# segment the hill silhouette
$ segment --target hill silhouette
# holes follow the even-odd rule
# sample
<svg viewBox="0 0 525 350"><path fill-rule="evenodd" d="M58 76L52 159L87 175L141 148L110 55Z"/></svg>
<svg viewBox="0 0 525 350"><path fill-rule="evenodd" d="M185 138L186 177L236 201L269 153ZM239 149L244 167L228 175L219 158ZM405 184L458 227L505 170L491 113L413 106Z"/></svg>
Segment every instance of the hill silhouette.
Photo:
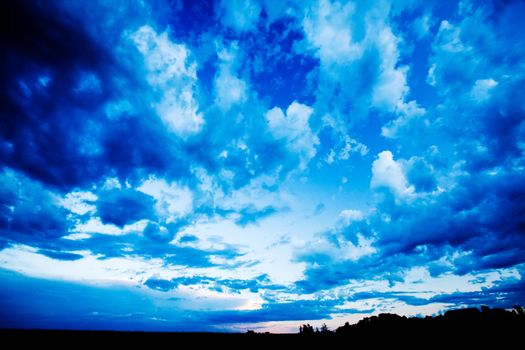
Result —
<svg viewBox="0 0 525 350"><path fill-rule="evenodd" d="M136 332L53 330L22 330L6 329L0 330L0 339L3 344L17 344L17 348L26 345L51 346L55 348L70 348L76 346L112 346L151 347L157 345L167 345L171 348L206 345L220 348L225 345L230 348L238 346L283 346L328 348L334 346L355 347L396 346L424 348L452 346L483 347L490 345L520 347L523 343L522 337L525 330L525 314L522 306L515 306L513 310L507 310L483 306L480 308L467 308L447 311L443 315L420 317L409 317L386 313L364 318L354 325L347 323L335 330L330 330L323 324L320 328L307 324L301 325L297 334L284 334L258 333L250 329L245 333Z"/></svg>

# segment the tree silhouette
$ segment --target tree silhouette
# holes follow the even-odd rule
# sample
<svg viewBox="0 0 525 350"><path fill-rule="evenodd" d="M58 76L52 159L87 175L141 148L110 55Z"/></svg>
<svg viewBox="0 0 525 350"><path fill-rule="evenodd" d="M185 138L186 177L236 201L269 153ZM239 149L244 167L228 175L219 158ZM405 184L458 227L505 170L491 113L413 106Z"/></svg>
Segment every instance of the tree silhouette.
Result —
<svg viewBox="0 0 525 350"><path fill-rule="evenodd" d="M329 333L330 333L330 332L326 324L324 322L321 327L320 332L324 334Z"/></svg>
<svg viewBox="0 0 525 350"><path fill-rule="evenodd" d="M309 324L305 324L301 326L300 327L300 334L304 334L306 335L310 334L314 334L314 327Z"/></svg>

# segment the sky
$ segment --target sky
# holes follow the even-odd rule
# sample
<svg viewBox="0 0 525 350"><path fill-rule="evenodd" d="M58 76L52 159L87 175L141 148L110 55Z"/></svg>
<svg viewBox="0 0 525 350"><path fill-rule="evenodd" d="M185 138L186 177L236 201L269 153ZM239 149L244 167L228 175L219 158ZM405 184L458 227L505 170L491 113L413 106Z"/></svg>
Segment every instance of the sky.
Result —
<svg viewBox="0 0 525 350"><path fill-rule="evenodd" d="M4 1L0 6L0 327L169 331L246 331L297 332L301 323L335 327L386 311L409 316L438 314L452 308L486 305L506 308L525 303L525 17L524 1L393 1L273 0L43 1Z"/></svg>

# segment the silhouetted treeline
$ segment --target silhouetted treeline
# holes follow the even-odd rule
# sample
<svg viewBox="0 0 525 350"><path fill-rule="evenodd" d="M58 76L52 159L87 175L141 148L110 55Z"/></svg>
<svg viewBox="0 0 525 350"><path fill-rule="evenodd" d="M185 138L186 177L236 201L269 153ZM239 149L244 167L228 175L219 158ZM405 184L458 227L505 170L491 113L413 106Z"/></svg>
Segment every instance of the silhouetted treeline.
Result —
<svg viewBox="0 0 525 350"><path fill-rule="evenodd" d="M377 316L367 317L355 324L351 325L347 322L344 326L339 327L334 331L327 330L325 325L323 331L318 330L314 331L312 326L308 324L300 326L300 335L330 335L337 337L351 338L356 341L362 341L369 340L383 343L389 339L396 343L403 340L408 341L416 339L433 339L438 341L445 339L459 339L463 341L471 341L477 343L482 343L484 339L494 341L494 337L499 340L513 341L512 336L517 342L525 331L525 314L522 306L515 306L513 310L507 310L482 306L481 309L475 308L467 308L447 311L443 315L420 317L408 317L395 314L384 313Z"/></svg>

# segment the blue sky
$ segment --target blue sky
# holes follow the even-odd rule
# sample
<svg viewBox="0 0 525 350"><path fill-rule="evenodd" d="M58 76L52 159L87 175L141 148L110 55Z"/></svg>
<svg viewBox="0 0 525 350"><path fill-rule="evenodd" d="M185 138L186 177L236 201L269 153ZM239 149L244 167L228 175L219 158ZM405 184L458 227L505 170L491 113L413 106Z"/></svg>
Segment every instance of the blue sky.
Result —
<svg viewBox="0 0 525 350"><path fill-rule="evenodd" d="M30 328L245 331L249 329L294 333L302 322L337 326L381 311L408 315L433 314L450 308L485 305L507 307L525 303L525 119L524 2L514 1L268 1L98 1L83 2L59 1L20 1L2 4L0 138L0 326Z"/></svg>

